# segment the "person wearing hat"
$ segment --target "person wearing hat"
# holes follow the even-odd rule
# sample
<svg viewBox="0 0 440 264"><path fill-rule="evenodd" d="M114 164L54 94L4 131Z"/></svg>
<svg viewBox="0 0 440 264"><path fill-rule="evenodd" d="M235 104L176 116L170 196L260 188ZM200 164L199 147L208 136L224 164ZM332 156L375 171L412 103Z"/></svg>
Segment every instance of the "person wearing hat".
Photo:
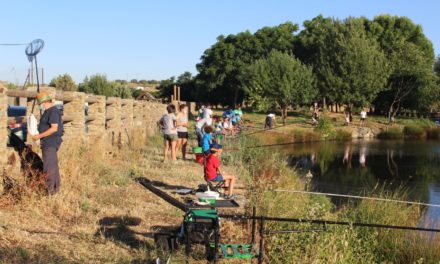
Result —
<svg viewBox="0 0 440 264"><path fill-rule="evenodd" d="M211 154L206 157L205 168L205 176L208 181L218 182L221 181L225 181L225 187L227 188L228 196L232 196L234 188L235 180L235 175L230 175L223 173L220 169L220 161L218 157L222 151L222 145L218 144L219 143L215 143L210 146L210 150Z"/></svg>
<svg viewBox="0 0 440 264"><path fill-rule="evenodd" d="M58 108L54 106L51 96L46 92L41 92L37 94L37 101L40 108L43 112L38 127L38 134L32 136L33 140L41 139L41 149L42 149L44 172L46 176L46 185L48 194L51 195L56 193L60 190L61 181L58 163L57 152L60 147L62 142L63 124L61 114Z"/></svg>

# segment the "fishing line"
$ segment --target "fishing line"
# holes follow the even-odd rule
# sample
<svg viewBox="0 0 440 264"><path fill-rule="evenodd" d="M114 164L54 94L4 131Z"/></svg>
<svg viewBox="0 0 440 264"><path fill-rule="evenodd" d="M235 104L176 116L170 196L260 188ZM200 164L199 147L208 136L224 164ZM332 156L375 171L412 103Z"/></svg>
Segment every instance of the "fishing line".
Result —
<svg viewBox="0 0 440 264"><path fill-rule="evenodd" d="M0 46L22 46L27 45L30 43L0 43Z"/></svg>
<svg viewBox="0 0 440 264"><path fill-rule="evenodd" d="M399 200L383 198L375 197L370 197L353 195L349 195L330 193L308 191L292 190L282 189L277 189L273 190L269 190L267 191L274 192L279 192L294 193L307 194L320 195L338 197L351 198L358 199L371 200L380 201L391 202L409 204L426 206L435 207L439 207L440 209L440 204L434 204L418 202L408 201Z"/></svg>
<svg viewBox="0 0 440 264"><path fill-rule="evenodd" d="M289 124L278 126L271 128L266 128L252 132L245 134L241 134L235 138L234 139L234 140L239 138L242 137L264 132L274 130L279 128L288 126L296 124L303 123L302 121L298 121Z"/></svg>

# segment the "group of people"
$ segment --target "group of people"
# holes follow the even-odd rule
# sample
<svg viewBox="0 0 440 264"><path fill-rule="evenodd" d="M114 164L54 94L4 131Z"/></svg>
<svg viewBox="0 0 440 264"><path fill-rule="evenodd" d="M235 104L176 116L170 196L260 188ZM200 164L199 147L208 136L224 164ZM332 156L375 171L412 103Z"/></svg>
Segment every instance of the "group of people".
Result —
<svg viewBox="0 0 440 264"><path fill-rule="evenodd" d="M179 106L179 111L176 115L176 109L175 105L171 104L166 107L167 114L163 115L159 121L159 124L162 129L163 134L164 138L164 162L168 161L168 154L170 151L172 161L177 161L177 152L181 150L183 160L187 159L186 158L186 151L188 139L188 109L187 105L183 104Z"/></svg>
<svg viewBox="0 0 440 264"><path fill-rule="evenodd" d="M353 119L351 112L347 111L345 111L345 115L344 119L345 121L345 125L347 125L347 126L351 124ZM360 113L360 125L363 126L365 124L367 116L367 113L363 108Z"/></svg>
<svg viewBox="0 0 440 264"><path fill-rule="evenodd" d="M204 174L207 181L219 182L224 181L229 195L232 196L235 180L235 176L227 174L220 170L220 161L219 156L222 151L221 139L235 135L243 122L243 113L240 106L235 109L228 108L221 117L215 116L209 104L199 109L199 113L195 120L195 130L197 137L197 144L202 150L204 157ZM186 150L188 142L188 107L183 104L179 106L179 111L176 115L176 108L173 104L167 105L167 114L163 115L158 123L162 129L164 140L164 162L168 161L169 152L171 152L171 160L176 161L176 153L181 150L182 154L182 159L186 160Z"/></svg>
<svg viewBox="0 0 440 264"><path fill-rule="evenodd" d="M223 113L221 117L217 115L213 115L210 105L202 106L199 110L199 114L196 119L196 123L195 128L199 147L202 147L204 152L208 151L208 147L214 138L218 141L222 138L226 139L234 137L241 128L243 121L243 113L240 106L234 109L228 107Z"/></svg>

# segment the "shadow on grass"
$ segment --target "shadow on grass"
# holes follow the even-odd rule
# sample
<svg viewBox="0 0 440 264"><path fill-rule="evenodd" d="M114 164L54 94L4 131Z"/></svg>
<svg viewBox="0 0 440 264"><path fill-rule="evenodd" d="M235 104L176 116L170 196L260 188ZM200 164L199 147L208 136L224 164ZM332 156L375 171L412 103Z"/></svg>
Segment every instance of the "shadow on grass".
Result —
<svg viewBox="0 0 440 264"><path fill-rule="evenodd" d="M171 190L188 189L192 189L192 188L180 185L172 185L159 181L151 181L152 185L154 185L156 187L162 188L167 190Z"/></svg>
<svg viewBox="0 0 440 264"><path fill-rule="evenodd" d="M144 238L153 238L155 234L151 233L145 233L134 231L131 227L139 225L142 221L139 217L121 216L113 216L111 217L105 217L99 220L98 223L100 226L98 230L96 231L95 236L101 236L101 235L107 239L111 239L116 242L120 242L132 248L137 249L141 249L152 250L155 248L152 244L147 242Z"/></svg>

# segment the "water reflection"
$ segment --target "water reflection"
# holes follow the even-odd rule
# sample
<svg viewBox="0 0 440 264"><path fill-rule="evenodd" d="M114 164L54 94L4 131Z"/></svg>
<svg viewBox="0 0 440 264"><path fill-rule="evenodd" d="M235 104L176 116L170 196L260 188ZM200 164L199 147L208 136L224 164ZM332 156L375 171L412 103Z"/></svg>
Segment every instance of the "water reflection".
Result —
<svg viewBox="0 0 440 264"><path fill-rule="evenodd" d="M378 186L384 186L388 190L395 190L405 188L408 192L408 200L440 204L440 142L418 141L374 141L358 141L347 143L337 143L333 142L301 144L284 150L289 156L290 164L305 174L309 170L314 174L311 183L314 190L318 191L345 194L368 195ZM428 208L425 218L440 220L440 208Z"/></svg>

